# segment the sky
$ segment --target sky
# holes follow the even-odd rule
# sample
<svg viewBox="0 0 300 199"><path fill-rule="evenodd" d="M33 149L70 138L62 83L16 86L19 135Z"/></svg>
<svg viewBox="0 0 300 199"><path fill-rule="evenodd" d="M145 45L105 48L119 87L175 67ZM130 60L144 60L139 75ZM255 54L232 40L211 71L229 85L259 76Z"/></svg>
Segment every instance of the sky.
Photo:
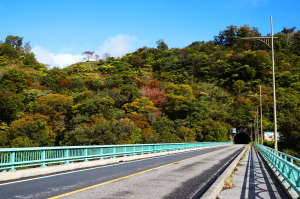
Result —
<svg viewBox="0 0 300 199"><path fill-rule="evenodd" d="M296 26L296 30L300 30L300 0L187 0L183 1L175 0L102 0L87 0L83 1L73 0L0 0L0 40L4 41L7 36L11 35L23 37L23 42L29 42L39 62L46 64L51 68L55 66L63 68L77 62L83 61L83 51L92 51L99 55L101 60L104 53L108 53L112 56L116 57L124 55L144 46L151 47L156 47L156 41L162 39L171 48L182 48L196 41L211 41L227 26L234 25L239 27L247 24L251 27L257 27L262 35L270 34L270 16L272 16L274 33L280 32L283 27L291 28Z"/></svg>

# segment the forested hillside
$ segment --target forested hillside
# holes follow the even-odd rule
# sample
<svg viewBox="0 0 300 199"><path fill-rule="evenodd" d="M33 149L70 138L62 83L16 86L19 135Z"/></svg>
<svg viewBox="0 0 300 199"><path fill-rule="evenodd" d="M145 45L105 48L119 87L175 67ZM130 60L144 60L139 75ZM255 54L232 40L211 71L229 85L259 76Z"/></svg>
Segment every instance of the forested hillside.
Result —
<svg viewBox="0 0 300 199"><path fill-rule="evenodd" d="M65 145L86 145L171 142L220 141L228 141L231 129L238 127L248 127L253 121L259 100L255 95L259 95L259 86L262 86L263 125L264 131L273 131L272 66L270 48L265 44L255 40L241 40L242 37L261 36L257 28L246 26L229 26L218 33L212 33L213 41L205 42L196 41L184 48L169 48L166 42L158 39L156 48L143 47L120 58L109 57L95 61L88 61L75 64L62 69L58 68L49 69L43 64L37 62L28 42L23 45L23 37L9 35L0 44L0 147L19 147ZM299 136L300 104L300 30L284 27L281 32L275 34L279 39L274 39L277 95L278 131L287 138L279 143L279 148L294 148L289 152L295 155L300 148Z"/></svg>

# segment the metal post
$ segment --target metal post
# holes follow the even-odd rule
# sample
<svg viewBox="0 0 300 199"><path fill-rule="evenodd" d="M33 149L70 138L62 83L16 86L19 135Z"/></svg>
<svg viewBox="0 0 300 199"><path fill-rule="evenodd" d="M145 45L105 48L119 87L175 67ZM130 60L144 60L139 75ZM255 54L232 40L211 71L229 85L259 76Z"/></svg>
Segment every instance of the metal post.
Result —
<svg viewBox="0 0 300 199"><path fill-rule="evenodd" d="M262 101L261 96L262 96L261 92L262 90L262 86L258 86L260 87L260 117L261 125L260 123L261 127L261 137L262 141L261 143L263 146L264 140L263 132L262 123Z"/></svg>
<svg viewBox="0 0 300 199"><path fill-rule="evenodd" d="M276 104L276 95L275 78L275 74L274 57L274 51L273 34L273 29L272 16L270 16L270 20L271 34L271 42L272 58L272 66L273 82L273 100L274 116L274 148L277 152L278 149L277 136L277 127Z"/></svg>
<svg viewBox="0 0 300 199"><path fill-rule="evenodd" d="M255 115L253 130L254 128L255 140L256 144L258 140L257 134L256 127L257 120L256 122L256 117Z"/></svg>
<svg viewBox="0 0 300 199"><path fill-rule="evenodd" d="M277 136L277 121L276 104L276 97L275 80L275 74L274 57L274 44L273 42L274 38L279 38L273 36L273 27L272 16L270 16L270 20L271 36L265 37L250 37L240 38L245 40L254 39L260 41L264 43L271 49L272 53L272 65L273 83L273 98L274 116L274 149L277 150L278 150ZM271 47L270 44L270 39L271 41Z"/></svg>
<svg viewBox="0 0 300 199"><path fill-rule="evenodd" d="M256 112L257 114L256 113L257 119L257 124L256 129L258 136L258 140L260 136L259 135L259 129L258 116L259 112L258 111L258 105L257 108ZM258 143L259 143L259 142L258 141Z"/></svg>
<svg viewBox="0 0 300 199"><path fill-rule="evenodd" d="M252 127L252 123L250 124L251 136L251 142L253 142Z"/></svg>

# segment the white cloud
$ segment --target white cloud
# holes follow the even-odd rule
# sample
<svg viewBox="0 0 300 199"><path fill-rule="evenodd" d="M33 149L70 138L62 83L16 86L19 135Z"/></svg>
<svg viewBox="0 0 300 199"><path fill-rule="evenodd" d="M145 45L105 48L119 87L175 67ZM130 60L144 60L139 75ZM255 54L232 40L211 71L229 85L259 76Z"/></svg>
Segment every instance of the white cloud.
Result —
<svg viewBox="0 0 300 199"><path fill-rule="evenodd" d="M74 54L76 55L60 53L59 54L49 53L47 50L40 46L36 45L32 50L32 51L36 56L37 60L41 63L50 65L50 67L52 67L57 66L55 67L63 68L75 63L79 62L83 60L83 55L79 54Z"/></svg>
<svg viewBox="0 0 300 199"><path fill-rule="evenodd" d="M111 57L116 57L121 56L134 50L135 50L132 44L136 41L136 37L125 34L120 34L113 37L111 37L105 40L103 44L98 47L95 53L96 54L100 55L100 59L101 59L104 53L109 53ZM41 63L50 65L51 68L55 66L61 68L63 68L75 63L83 61L84 56L81 54L58 53L51 53L41 46L37 45L33 47L32 51L36 56L37 60ZM65 46L62 48L67 49Z"/></svg>
<svg viewBox="0 0 300 199"><path fill-rule="evenodd" d="M137 39L136 37L125 34L120 34L114 37L111 37L105 40L104 44L98 47L96 54L98 54L101 56L105 53L109 53L111 56L116 57L121 56L134 50L135 50L133 46L132 45L136 40Z"/></svg>

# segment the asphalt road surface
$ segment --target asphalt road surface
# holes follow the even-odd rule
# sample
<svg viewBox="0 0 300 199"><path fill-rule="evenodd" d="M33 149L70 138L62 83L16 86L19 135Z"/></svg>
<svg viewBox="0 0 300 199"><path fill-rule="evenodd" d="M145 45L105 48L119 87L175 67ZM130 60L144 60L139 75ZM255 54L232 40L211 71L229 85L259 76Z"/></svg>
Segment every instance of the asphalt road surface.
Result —
<svg viewBox="0 0 300 199"><path fill-rule="evenodd" d="M153 198L176 199L191 198L227 161L245 146L243 145L229 145L192 151L157 157L103 166L60 173L56 174L5 182L0 183L0 199L10 199L17 198L26 199L61 198L96 199L121 198Z"/></svg>

